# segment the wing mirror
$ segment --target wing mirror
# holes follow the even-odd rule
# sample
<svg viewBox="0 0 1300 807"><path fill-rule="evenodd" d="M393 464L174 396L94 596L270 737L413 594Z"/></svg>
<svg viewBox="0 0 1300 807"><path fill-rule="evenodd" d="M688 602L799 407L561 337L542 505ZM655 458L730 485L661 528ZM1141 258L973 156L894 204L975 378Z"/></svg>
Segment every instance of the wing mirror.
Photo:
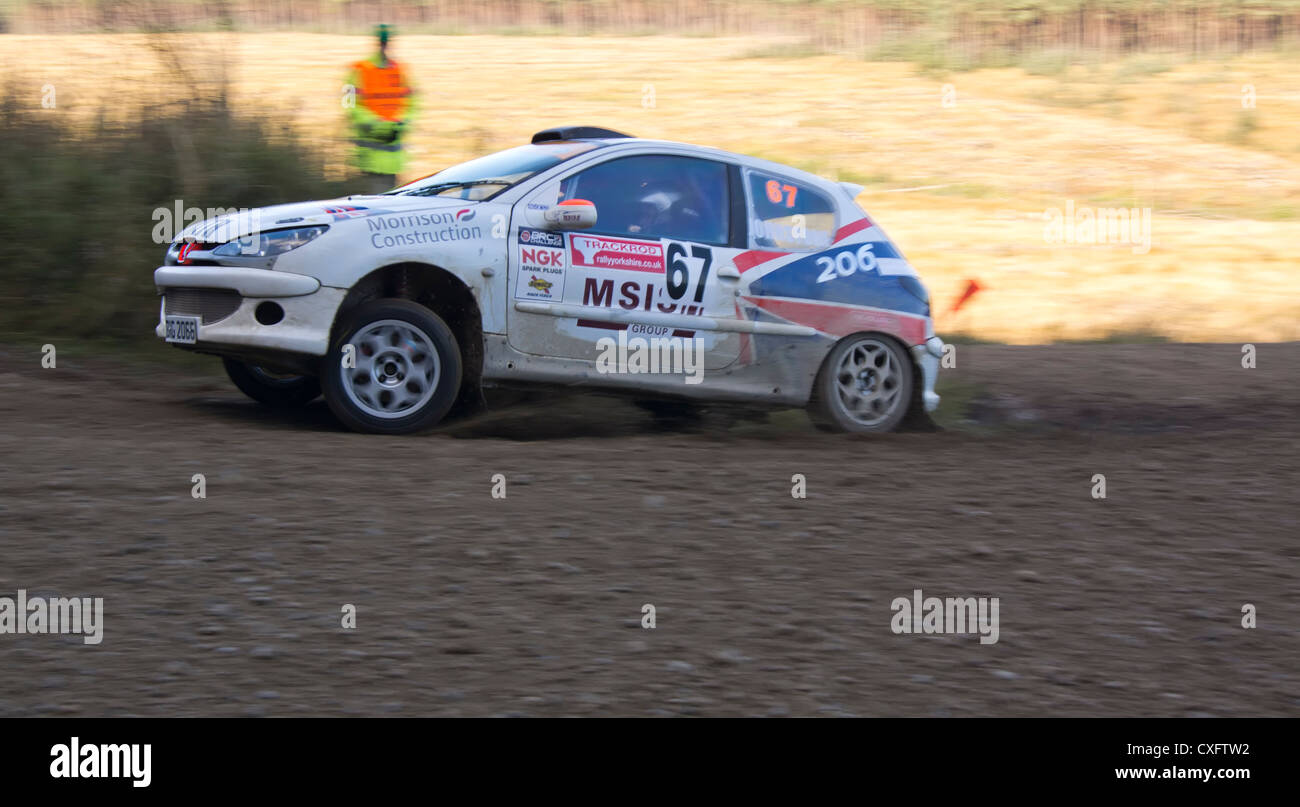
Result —
<svg viewBox="0 0 1300 807"><path fill-rule="evenodd" d="M591 201L583 199L569 199L545 210L543 217L549 229L558 230L580 230L592 228L597 223L597 208Z"/></svg>

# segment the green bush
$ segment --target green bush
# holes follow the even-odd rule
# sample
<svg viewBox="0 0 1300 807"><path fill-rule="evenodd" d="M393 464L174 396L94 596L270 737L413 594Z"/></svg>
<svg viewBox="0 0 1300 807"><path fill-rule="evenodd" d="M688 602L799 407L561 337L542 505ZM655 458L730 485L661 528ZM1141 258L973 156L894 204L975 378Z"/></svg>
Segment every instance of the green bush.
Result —
<svg viewBox="0 0 1300 807"><path fill-rule="evenodd" d="M9 340L27 334L48 341L64 336L130 340L151 338L159 307L151 273L162 261L165 246L153 242L156 209L189 208L240 208L343 195L346 183L327 181L320 158L287 125L232 109L221 95L164 106L141 105L131 110L114 109L112 118L102 112L91 126L71 126L65 110L21 107L11 87L0 94L0 247L5 303L0 309L0 330Z"/></svg>

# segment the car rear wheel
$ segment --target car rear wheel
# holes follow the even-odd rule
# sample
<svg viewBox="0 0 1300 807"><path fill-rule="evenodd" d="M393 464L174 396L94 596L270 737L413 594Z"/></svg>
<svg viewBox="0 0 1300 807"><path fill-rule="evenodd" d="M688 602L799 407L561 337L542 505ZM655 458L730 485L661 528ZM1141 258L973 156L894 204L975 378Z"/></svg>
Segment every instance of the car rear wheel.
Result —
<svg viewBox="0 0 1300 807"><path fill-rule="evenodd" d="M276 373L259 366L224 357L223 364L229 378L243 392L251 398L271 407L285 409L297 408L305 405L321 394L321 388L317 379L311 376Z"/></svg>
<svg viewBox="0 0 1300 807"><path fill-rule="evenodd" d="M322 384L327 404L341 422L351 430L374 433L401 434L426 429L440 422L455 401L461 383L462 365L458 342L444 321L426 307L407 300L387 299L364 303L346 316L326 357L322 372Z"/></svg>
<svg viewBox="0 0 1300 807"><path fill-rule="evenodd" d="M810 413L817 426L828 430L861 433L889 432L895 429L906 415L912 398L914 378L912 363L901 346L892 338L879 334L865 333L846 337L831 350L823 364L815 383Z"/></svg>

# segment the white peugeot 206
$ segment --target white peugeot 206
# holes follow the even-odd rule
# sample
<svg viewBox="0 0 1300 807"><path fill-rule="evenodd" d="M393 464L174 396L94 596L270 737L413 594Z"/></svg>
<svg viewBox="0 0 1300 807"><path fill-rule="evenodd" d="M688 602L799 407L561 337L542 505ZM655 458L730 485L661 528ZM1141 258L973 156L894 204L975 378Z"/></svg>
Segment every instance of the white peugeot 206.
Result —
<svg viewBox="0 0 1300 807"><path fill-rule="evenodd" d="M807 406L815 422L829 430L885 432L938 406L935 382L944 345L934 334L927 291L894 243L854 202L861 187L831 181L779 164L704 147L636 138L596 127L562 127L539 132L527 144L460 164L382 194L247 210L190 225L174 239L154 279L162 299L158 336L184 349L222 356L233 383L255 400L274 406L301 406L321 394L344 425L365 432L406 433L436 425L456 404L482 400L482 387L533 384L620 390L649 401L720 402L778 407Z"/></svg>

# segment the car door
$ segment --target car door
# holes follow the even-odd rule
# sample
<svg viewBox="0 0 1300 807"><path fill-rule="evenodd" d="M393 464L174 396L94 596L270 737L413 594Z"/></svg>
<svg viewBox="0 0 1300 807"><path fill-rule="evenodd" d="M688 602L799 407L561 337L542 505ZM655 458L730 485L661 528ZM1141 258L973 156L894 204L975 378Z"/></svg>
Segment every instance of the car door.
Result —
<svg viewBox="0 0 1300 807"><path fill-rule="evenodd" d="M744 237L743 199L735 167L720 161L678 154L636 154L585 165L531 193L518 203L511 230L510 270L514 304L510 312L509 343L516 349L531 354L596 361L599 341L625 330L628 338L699 339L703 345L706 370L725 367L736 360L742 343L741 334L717 326L737 319L736 291L739 275L733 263ZM539 227L542 211L576 198L594 203L598 222L591 229L567 232Z"/></svg>

